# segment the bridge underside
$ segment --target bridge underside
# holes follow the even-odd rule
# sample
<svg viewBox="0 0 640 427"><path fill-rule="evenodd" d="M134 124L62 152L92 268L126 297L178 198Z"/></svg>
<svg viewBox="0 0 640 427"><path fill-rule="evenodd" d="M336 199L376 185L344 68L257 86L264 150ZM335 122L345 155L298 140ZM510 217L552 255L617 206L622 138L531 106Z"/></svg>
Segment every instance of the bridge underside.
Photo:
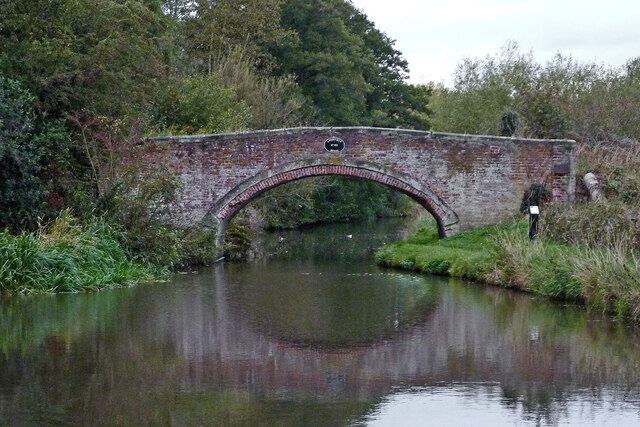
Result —
<svg viewBox="0 0 640 427"><path fill-rule="evenodd" d="M337 175L369 180L382 184L409 196L431 213L436 220L441 238L447 237L459 232L459 219L455 212L438 196L431 190L422 186L410 177L377 165L360 162L356 165L348 164L325 164L320 161L315 161L289 164L276 170L270 170L245 181L231 191L217 203L207 214L204 219L204 223L217 227L217 245L221 247L228 224L235 214L246 205L263 193L282 184L304 178L327 175Z"/></svg>
<svg viewBox="0 0 640 427"><path fill-rule="evenodd" d="M298 128L228 134L154 138L143 141L129 157L131 164L125 166L156 170L162 166L173 173L181 188L168 220L176 225L191 226L201 223L217 227L220 241L229 221L237 211L264 191L293 180L320 175L342 175L375 181L407 194L427 209L435 218L443 237L480 226L495 224L512 218L518 211L523 195L532 184L543 184L552 192L554 201L573 202L575 194L576 153L574 140L540 140L437 133L421 131L356 127L352 128Z"/></svg>

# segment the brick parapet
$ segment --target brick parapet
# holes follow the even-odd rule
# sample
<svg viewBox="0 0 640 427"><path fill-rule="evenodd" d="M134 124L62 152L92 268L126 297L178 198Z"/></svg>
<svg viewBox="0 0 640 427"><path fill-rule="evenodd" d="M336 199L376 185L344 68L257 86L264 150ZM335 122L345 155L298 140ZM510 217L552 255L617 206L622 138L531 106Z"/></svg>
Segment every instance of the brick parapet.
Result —
<svg viewBox="0 0 640 427"><path fill-rule="evenodd" d="M575 194L575 143L570 140L547 140L452 134L410 130L356 127L355 128L299 128L213 135L185 136L145 139L138 148L146 166L168 165L182 186L172 220L180 225L189 225L205 220L214 222L225 221L243 206L263 191L288 181L320 174L336 174L374 180L409 194L430 210L441 222L443 218L457 218L457 224L451 232L497 223L514 215L527 188L534 183L541 183L551 189L555 200L573 201ZM340 152L327 152L323 143L330 136L345 140L346 147Z"/></svg>

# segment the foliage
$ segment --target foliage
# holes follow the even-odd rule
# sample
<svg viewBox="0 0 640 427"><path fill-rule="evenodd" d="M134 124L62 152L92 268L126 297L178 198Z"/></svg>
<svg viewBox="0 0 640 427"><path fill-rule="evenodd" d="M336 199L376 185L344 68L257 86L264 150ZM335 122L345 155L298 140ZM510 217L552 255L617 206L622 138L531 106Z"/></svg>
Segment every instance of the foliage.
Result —
<svg viewBox="0 0 640 427"><path fill-rule="evenodd" d="M244 260L248 258L248 253L251 249L252 245L251 242L252 230L248 227L234 223L229 226L226 231L225 240L224 254L227 260L233 261Z"/></svg>
<svg viewBox="0 0 640 427"><path fill-rule="evenodd" d="M183 36L180 40L187 57L186 61L190 64L186 71L190 74L201 73L211 75L214 71L214 63L216 59L240 47L251 57L256 59L265 67L269 65L270 59L263 47L270 43L279 43L292 37L293 33L282 28L280 24L281 7L283 0L247 0L240 3L233 0L175 0L165 2L165 9L178 19Z"/></svg>
<svg viewBox="0 0 640 427"><path fill-rule="evenodd" d="M194 266L211 265L216 262L216 258L219 253L219 249L216 245L216 229L210 229L197 226L185 229L179 229L179 241L180 249L179 254L180 256L178 266Z"/></svg>
<svg viewBox="0 0 640 427"><path fill-rule="evenodd" d="M622 241L626 247L640 249L640 229L637 220L639 211L614 200L604 204L579 204L571 207L551 206L545 210L541 230L542 235L551 240L572 244L586 245L605 248L615 247Z"/></svg>
<svg viewBox="0 0 640 427"><path fill-rule="evenodd" d="M533 84L532 78L540 68L535 62L531 53L527 55L520 54L516 43L510 43L504 47L499 56L495 57L488 56L485 60L465 58L455 71L453 89L448 89L441 85L436 87L432 101L433 116L432 125L437 130L450 132L498 135L501 129L501 119L504 115L515 111L513 93L527 92Z"/></svg>
<svg viewBox="0 0 640 427"><path fill-rule="evenodd" d="M464 277L491 284L507 286L552 298L586 303L590 307L603 311L613 313L619 317L636 321L640 321L640 258L637 251L629 246L627 241L615 241L607 245L563 244L543 237L532 241L528 239L526 221L494 227L485 227L461 233L446 239L437 240L435 223L421 227L413 237L404 242L396 242L386 246L376 254L376 260L379 264L430 273Z"/></svg>
<svg viewBox="0 0 640 427"><path fill-rule="evenodd" d="M637 172L640 168L640 141L627 138L621 139L612 139L595 143L588 143L584 142L578 145L578 176L583 176L588 172L595 172L601 183L601 187L608 199L621 202L631 208L637 208L640 204L640 176Z"/></svg>
<svg viewBox="0 0 640 427"><path fill-rule="evenodd" d="M340 177L316 177L288 183L267 192L249 205L249 209L261 213L262 217L258 220L264 228L270 229L293 228L321 222L335 222L374 219L378 217L406 215L414 204L408 197L374 182Z"/></svg>
<svg viewBox="0 0 640 427"><path fill-rule="evenodd" d="M538 239L530 241L523 225L521 232L507 232L497 235L495 243L496 263L494 273L499 283L553 298L575 301L582 300L581 285L572 275L572 263L578 251L571 247Z"/></svg>
<svg viewBox="0 0 640 427"><path fill-rule="evenodd" d="M130 0L126 1L106 0L17 0L1 3L0 8L0 45L4 46L0 53L0 70L10 77L24 83L38 99L37 106L39 110L55 117L64 117L65 113L75 110L88 110L98 115L120 116L140 111L154 95L161 77L166 74L165 38L167 18L163 15L158 1Z"/></svg>
<svg viewBox="0 0 640 427"><path fill-rule="evenodd" d="M589 304L602 311L615 313L619 317L640 321L640 259L637 251L629 250L631 249L622 242L616 245L603 248L592 247L584 249L581 255L573 260L572 277L582 285L582 294Z"/></svg>
<svg viewBox="0 0 640 427"><path fill-rule="evenodd" d="M0 73L18 82L33 94L33 109L35 129L23 147L31 153L37 153L39 172L34 169L23 182L42 180L50 183L40 193L45 192L47 205L33 206L32 215L23 215L26 222L17 228L33 225L35 216L54 215L59 209L70 206L88 212L98 193L98 169L103 161L110 161L112 147L104 141L118 132L131 133L136 130L137 120L130 117L143 117L168 71L166 18L162 13L160 2L155 0L101 0L95 1L83 0L27 1L0 2Z"/></svg>
<svg viewBox="0 0 640 427"><path fill-rule="evenodd" d="M431 105L434 113L432 121L433 128L442 131L498 135L512 135L539 138L571 138L588 141L626 137L638 138L640 130L632 116L640 107L640 75L637 71L640 61L632 60L622 69L611 68L589 63L579 63L569 56L558 54L545 65L537 64L531 53L521 54L516 43L511 42L504 46L500 54L482 59L465 59L455 71L454 88L436 87Z"/></svg>
<svg viewBox="0 0 640 427"><path fill-rule="evenodd" d="M580 245L568 246L545 240L530 242L525 237L505 234L499 237L497 244L499 261L498 266L503 283L509 283L520 288L528 289L536 293L557 298L584 301L591 307L614 314L619 317L636 321L640 320L640 283L638 279L640 264L637 253L622 241L608 246L594 246Z"/></svg>
<svg viewBox="0 0 640 427"><path fill-rule="evenodd" d="M640 225L638 221L640 210L639 196L640 192L640 177L637 172L640 167L640 143L634 140L625 139L596 143L581 142L578 147L578 175L583 176L587 171L594 172L599 178L601 189L606 196L606 203L578 203L573 206L550 206L544 213L541 232L547 239L573 244L587 245L591 247L610 248L617 251L620 244L632 250L640 250Z"/></svg>
<svg viewBox="0 0 640 427"><path fill-rule="evenodd" d="M243 49L236 49L227 54L213 59L210 74L177 79L162 93L155 107L154 120L158 129L173 134L215 133L248 129L271 129L298 125L301 119L302 97L297 87L290 77L278 77L262 76L256 71L258 66L254 60L247 56Z"/></svg>
<svg viewBox="0 0 640 427"><path fill-rule="evenodd" d="M106 188L96 205L109 221L123 231L119 236L120 242L130 258L145 265L172 268L188 265L212 264L216 255L215 242L215 231L198 227L188 228L178 228L167 223L166 218L170 211L179 184L166 169L161 168L146 172L138 168L121 170L117 178Z"/></svg>
<svg viewBox="0 0 640 427"><path fill-rule="evenodd" d="M244 103L237 100L233 89L225 88L217 75L211 76L197 76L179 81L176 86L170 86L159 100L155 119L172 134L204 134L219 133L225 131L240 130L246 127L249 115L249 111Z"/></svg>
<svg viewBox="0 0 640 427"><path fill-rule="evenodd" d="M34 98L21 84L0 75L0 228L8 228L14 231L25 229L34 229L39 218L49 215L52 206L48 202L47 197L52 189L49 178L55 170L55 162L64 162L69 143L69 138L62 124L58 121L44 121L36 115L33 108Z"/></svg>
<svg viewBox="0 0 640 427"><path fill-rule="evenodd" d="M234 89L239 102L244 102L249 110L249 117L247 125L250 129L271 129L297 126L302 122L303 96L292 76L284 76L280 77L260 75L257 71L259 66L256 60L248 55L244 49L234 49L228 54L220 57L214 61L215 74L219 75L225 87Z"/></svg>
<svg viewBox="0 0 640 427"><path fill-rule="evenodd" d="M26 234L14 235L6 231L0 233L0 258L3 262L0 266L0 292L16 293L78 292L88 290L98 290L106 287L126 285L150 277L151 271L128 260L124 250L119 243L119 233L102 219L97 219L82 228L69 213L65 211L49 226L40 228L37 234Z"/></svg>
<svg viewBox="0 0 640 427"><path fill-rule="evenodd" d="M407 63L393 47L393 41L380 31L360 12L351 4L342 0L286 0L282 7L282 25L285 29L296 32L298 38L286 43L274 44L269 52L277 59L276 71L283 75L293 75L312 106L314 118L323 124L336 125L412 126L423 128L427 127L425 87L414 87L403 83L407 73Z"/></svg>

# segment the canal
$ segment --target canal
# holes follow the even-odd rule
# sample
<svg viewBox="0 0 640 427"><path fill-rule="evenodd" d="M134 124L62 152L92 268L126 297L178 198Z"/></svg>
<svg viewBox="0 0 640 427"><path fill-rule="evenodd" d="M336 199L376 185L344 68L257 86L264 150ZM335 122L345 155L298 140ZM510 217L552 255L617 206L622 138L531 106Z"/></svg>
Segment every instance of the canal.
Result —
<svg viewBox="0 0 640 427"><path fill-rule="evenodd" d="M373 223L331 225L265 236L261 244L263 256L250 263L228 263L173 275L170 280L92 294L12 297L0 300L0 425L231 425L246 426L577 425L638 425L640 421L640 330L576 306L553 303L524 294L443 277L424 276L376 267L372 253L384 243L404 237L406 225L396 220Z"/></svg>

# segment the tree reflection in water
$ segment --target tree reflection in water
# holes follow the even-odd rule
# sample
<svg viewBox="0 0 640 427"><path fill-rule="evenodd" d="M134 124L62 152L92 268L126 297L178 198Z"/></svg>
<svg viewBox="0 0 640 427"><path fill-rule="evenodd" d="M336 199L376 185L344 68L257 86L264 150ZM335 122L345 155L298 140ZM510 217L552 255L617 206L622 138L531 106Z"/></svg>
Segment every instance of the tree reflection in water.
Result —
<svg viewBox="0 0 640 427"><path fill-rule="evenodd" d="M292 256L251 264L222 265L187 276L179 275L171 282L105 292L87 297L92 303L79 306L71 295L61 299L45 297L4 301L0 306L0 367L0 419L11 425L71 424L76 425L357 425L393 422L408 424L416 417L455 424L455 412L479 421L485 417L508 423L587 424L604 419L619 422L639 421L640 399L637 366L640 356L639 331L575 307L560 306L502 289L467 284L452 279L410 275L381 270L357 257L309 259L306 248L299 260ZM352 230L356 246L368 248Z"/></svg>

